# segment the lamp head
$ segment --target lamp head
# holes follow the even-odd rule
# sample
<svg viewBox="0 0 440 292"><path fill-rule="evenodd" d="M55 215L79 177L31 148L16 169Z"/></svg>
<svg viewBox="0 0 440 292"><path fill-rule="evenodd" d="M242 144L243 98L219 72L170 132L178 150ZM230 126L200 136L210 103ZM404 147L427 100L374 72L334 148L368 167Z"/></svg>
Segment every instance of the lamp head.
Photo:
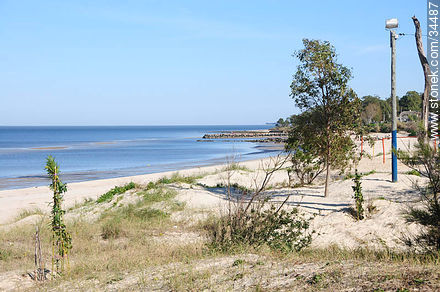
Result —
<svg viewBox="0 0 440 292"><path fill-rule="evenodd" d="M386 29L389 29L398 28L398 20L397 18L394 18L386 20Z"/></svg>

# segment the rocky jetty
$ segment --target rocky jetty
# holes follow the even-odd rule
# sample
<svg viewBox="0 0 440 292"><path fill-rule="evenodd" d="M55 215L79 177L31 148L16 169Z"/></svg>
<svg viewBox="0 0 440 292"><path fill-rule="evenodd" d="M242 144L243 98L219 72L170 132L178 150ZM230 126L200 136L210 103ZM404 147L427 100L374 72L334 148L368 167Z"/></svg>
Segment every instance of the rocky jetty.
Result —
<svg viewBox="0 0 440 292"><path fill-rule="evenodd" d="M226 131L218 133L213 133L205 134L200 141L211 142L217 140L228 142L234 141L235 142L258 142L265 143L263 142L278 143L284 143L287 139L288 133L284 131L270 130L253 130L249 131Z"/></svg>

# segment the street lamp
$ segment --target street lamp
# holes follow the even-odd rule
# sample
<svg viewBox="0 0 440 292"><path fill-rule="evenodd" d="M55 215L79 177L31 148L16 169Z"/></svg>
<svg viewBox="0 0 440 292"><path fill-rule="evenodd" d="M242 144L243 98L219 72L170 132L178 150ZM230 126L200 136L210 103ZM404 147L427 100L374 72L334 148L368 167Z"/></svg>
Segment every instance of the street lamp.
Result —
<svg viewBox="0 0 440 292"><path fill-rule="evenodd" d="M390 32L391 61L391 88L392 110L392 181L397 183L397 159L396 155L397 147L397 112L396 89L396 80L395 76L396 66L396 39L399 37L393 29L398 28L398 18L393 18L386 20L386 27Z"/></svg>

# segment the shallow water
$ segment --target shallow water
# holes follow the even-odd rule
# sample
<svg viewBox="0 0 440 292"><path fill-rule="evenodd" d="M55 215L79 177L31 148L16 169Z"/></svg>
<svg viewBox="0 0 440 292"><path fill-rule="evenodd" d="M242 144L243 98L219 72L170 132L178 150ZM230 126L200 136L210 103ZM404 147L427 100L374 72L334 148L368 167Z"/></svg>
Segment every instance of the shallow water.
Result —
<svg viewBox="0 0 440 292"><path fill-rule="evenodd" d="M235 155L238 160L256 159L267 156L274 150L269 150L258 143L246 142L197 142L204 134L221 131L267 129L271 126L265 125L253 125L249 126L106 126L98 127L94 126L86 127L0 127L0 189L8 189L29 187L47 184L44 168L45 160L48 155L53 155L58 162L62 171L62 178L67 182L71 182L142 174L182 169L192 167L224 162L227 156Z"/></svg>

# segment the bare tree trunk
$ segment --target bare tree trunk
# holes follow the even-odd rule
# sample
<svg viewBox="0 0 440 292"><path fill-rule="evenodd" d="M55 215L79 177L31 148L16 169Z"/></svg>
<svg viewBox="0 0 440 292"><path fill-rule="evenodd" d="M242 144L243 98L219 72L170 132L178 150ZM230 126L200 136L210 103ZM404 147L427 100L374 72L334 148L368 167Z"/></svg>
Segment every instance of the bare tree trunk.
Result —
<svg viewBox="0 0 440 292"><path fill-rule="evenodd" d="M429 108L430 90L431 86L431 82L429 76L431 72L426 55L424 51L423 45L422 34L421 30L420 23L417 18L413 15L412 19L414 23L416 31L415 36L416 44L418 52L419 59L423 69L425 83L424 88L424 92L422 98L422 118L425 131L427 137L428 133L428 128Z"/></svg>
<svg viewBox="0 0 440 292"><path fill-rule="evenodd" d="M324 197L327 197L329 192L330 173L330 162L329 164L330 158L330 150L331 152L330 146L328 141L327 140L327 145L326 162L325 160L326 166L326 171L325 188Z"/></svg>
<svg viewBox="0 0 440 292"><path fill-rule="evenodd" d="M326 168L326 172L325 187L325 191L324 196L327 197L329 192L330 173L330 168L329 163L327 163Z"/></svg>

